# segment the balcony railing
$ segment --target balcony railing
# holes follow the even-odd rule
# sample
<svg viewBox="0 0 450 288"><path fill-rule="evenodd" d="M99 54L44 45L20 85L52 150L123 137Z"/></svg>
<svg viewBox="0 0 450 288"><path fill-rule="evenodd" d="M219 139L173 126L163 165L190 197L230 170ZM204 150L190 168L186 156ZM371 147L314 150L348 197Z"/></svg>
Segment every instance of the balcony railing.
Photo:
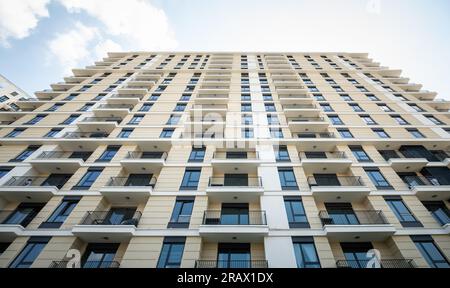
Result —
<svg viewBox="0 0 450 288"><path fill-rule="evenodd" d="M321 133L298 133L296 134L296 138L306 139L311 138L336 138L336 136L334 133L328 132L325 132Z"/></svg>
<svg viewBox="0 0 450 288"><path fill-rule="evenodd" d="M81 263L80 268L86 269L97 268L118 268L120 267L120 263L116 261L88 261L84 263ZM50 268L55 269L76 268L76 262L70 261L66 261L62 260L64 261L53 261L49 267Z"/></svg>
<svg viewBox="0 0 450 288"><path fill-rule="evenodd" d="M195 268L256 268L263 269L268 268L268 262L265 260L233 260L229 261L221 260L197 260L195 266Z"/></svg>
<svg viewBox="0 0 450 288"><path fill-rule="evenodd" d="M139 160L146 160L150 159L157 160L166 160L168 156L168 153L166 152L158 153L154 153L136 152L128 152L126 159Z"/></svg>
<svg viewBox="0 0 450 288"><path fill-rule="evenodd" d="M67 132L63 137L63 138L68 139L73 139L92 138L106 138L110 135L108 133L100 132Z"/></svg>
<svg viewBox="0 0 450 288"><path fill-rule="evenodd" d="M321 219L322 225L378 225L389 224L382 211L376 210L359 211L345 210L341 210L325 211L319 211L319 218Z"/></svg>
<svg viewBox="0 0 450 288"><path fill-rule="evenodd" d="M204 212L203 225L267 225L266 215L266 211L249 211L244 214L225 214L221 211L217 210L208 210Z"/></svg>
<svg viewBox="0 0 450 288"><path fill-rule="evenodd" d="M408 184L409 187L412 188L420 186L440 186L442 185L437 178L420 176L421 175L416 175L418 176L406 176L402 177L403 181Z"/></svg>
<svg viewBox="0 0 450 288"><path fill-rule="evenodd" d="M141 181L134 181L127 177L111 177L107 184L105 185L108 187L153 187L156 185L157 179L156 177L152 177L147 184L143 180Z"/></svg>
<svg viewBox="0 0 450 288"><path fill-rule="evenodd" d="M416 267L412 259L383 259L379 261L379 268L392 268L397 269L412 268ZM374 260L339 260L336 262L337 268L374 268Z"/></svg>
<svg viewBox="0 0 450 288"><path fill-rule="evenodd" d="M283 110L286 109L317 109L319 108L314 105L309 105L306 104L302 105L283 105Z"/></svg>
<svg viewBox="0 0 450 288"><path fill-rule="evenodd" d="M97 110L98 109L126 109L130 110L134 108L134 106L133 105L125 104L105 104L98 106Z"/></svg>
<svg viewBox="0 0 450 288"><path fill-rule="evenodd" d="M299 117L297 118L289 118L287 119L289 123L299 123L316 122L325 122L325 119L322 117Z"/></svg>
<svg viewBox="0 0 450 288"><path fill-rule="evenodd" d="M88 117L84 119L80 122L114 122L119 123L123 120L121 118L117 117Z"/></svg>
<svg viewBox="0 0 450 288"><path fill-rule="evenodd" d="M311 176L307 178L310 187L317 186L344 186L357 187L366 186L361 177L357 176L343 176L331 177L327 179L326 177L321 177L319 181L313 176Z"/></svg>
<svg viewBox="0 0 450 288"><path fill-rule="evenodd" d="M248 180L246 181L242 181L242 179L228 179L228 180L224 177L210 177L208 186L211 187L240 187L257 188L261 188L262 186L262 181L261 177L251 177L245 178Z"/></svg>
<svg viewBox="0 0 450 288"><path fill-rule="evenodd" d="M118 219L121 217L114 217L114 211L91 211L86 213L86 214L80 225L132 225L137 226L139 222L142 214L138 210L128 217L124 217L123 219Z"/></svg>
<svg viewBox="0 0 450 288"><path fill-rule="evenodd" d="M300 159L348 159L348 158L345 153L346 152L339 151L335 151L337 152L324 152L324 154L320 154L312 155L314 154L309 154L306 152L300 152L299 155Z"/></svg>
<svg viewBox="0 0 450 288"><path fill-rule="evenodd" d="M237 155L239 154L232 155L226 153L228 152L219 152L215 151L213 155L213 159L218 160L259 160L259 152L257 151L243 151L242 155Z"/></svg>
<svg viewBox="0 0 450 288"><path fill-rule="evenodd" d="M13 177L8 181L4 184L4 186L15 187L25 187L30 186L32 187L45 186L44 183L47 179L47 177L39 177L29 176L31 177L25 176L21 176L19 177ZM55 185L47 185L50 186L57 186Z"/></svg>

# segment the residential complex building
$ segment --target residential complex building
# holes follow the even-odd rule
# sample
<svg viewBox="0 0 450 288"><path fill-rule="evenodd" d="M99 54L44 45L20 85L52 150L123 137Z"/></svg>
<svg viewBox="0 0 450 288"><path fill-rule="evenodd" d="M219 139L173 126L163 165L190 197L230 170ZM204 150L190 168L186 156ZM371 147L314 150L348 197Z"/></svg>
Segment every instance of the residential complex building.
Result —
<svg viewBox="0 0 450 288"><path fill-rule="evenodd" d="M17 111L0 111L0 267L175 268L297 268L353 268L372 267L395 268L448 268L450 256L450 151L450 101L435 101L436 93L425 91L402 76L400 71L381 66L363 53L280 53L131 52L113 53L93 66L73 70L73 76L47 90L36 93L37 99L16 101Z"/></svg>
<svg viewBox="0 0 450 288"><path fill-rule="evenodd" d="M20 88L6 78L0 74L0 111L14 111L19 109L15 106L14 102L20 99L26 99L33 98Z"/></svg>

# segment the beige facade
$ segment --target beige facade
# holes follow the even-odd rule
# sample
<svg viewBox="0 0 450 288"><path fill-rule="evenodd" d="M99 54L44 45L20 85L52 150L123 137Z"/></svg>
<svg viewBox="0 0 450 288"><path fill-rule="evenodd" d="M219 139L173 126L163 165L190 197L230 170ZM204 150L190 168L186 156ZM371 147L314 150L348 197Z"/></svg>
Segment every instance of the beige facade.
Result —
<svg viewBox="0 0 450 288"><path fill-rule="evenodd" d="M14 100L15 110L0 112L0 267L95 267L102 268L209 267L301 268L370 267L448 267L450 255L450 151L449 101L435 101L436 93L425 91L402 76L400 71L381 66L363 53L135 53L113 53L93 66L73 70L74 75L44 91L36 92L36 100Z"/></svg>

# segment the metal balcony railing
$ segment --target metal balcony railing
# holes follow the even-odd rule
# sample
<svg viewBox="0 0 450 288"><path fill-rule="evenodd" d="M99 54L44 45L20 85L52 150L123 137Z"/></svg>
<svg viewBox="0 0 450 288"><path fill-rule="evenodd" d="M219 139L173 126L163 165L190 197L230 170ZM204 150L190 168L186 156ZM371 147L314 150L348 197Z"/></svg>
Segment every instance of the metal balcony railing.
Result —
<svg viewBox="0 0 450 288"><path fill-rule="evenodd" d="M130 180L130 178L126 177L111 177L107 184L105 185L108 187L153 187L156 185L157 179L156 177L152 177L146 184L147 181L140 180L138 181Z"/></svg>
<svg viewBox="0 0 450 288"><path fill-rule="evenodd" d="M80 122L114 122L119 123L123 120L121 118L117 117L88 117L84 119Z"/></svg>
<svg viewBox="0 0 450 288"><path fill-rule="evenodd" d="M386 268L386 269L390 268L397 269L416 268L413 259L381 259L383 260L378 260L380 268ZM337 268L375 268L373 261L369 260L339 260L336 262Z"/></svg>
<svg viewBox="0 0 450 288"><path fill-rule="evenodd" d="M248 181L244 181L241 179L227 179L224 177L210 177L209 180L208 186L211 187L240 187L257 188L261 188L262 186L262 181L261 177L249 177L245 179Z"/></svg>
<svg viewBox="0 0 450 288"><path fill-rule="evenodd" d="M118 268L120 267L120 263L116 261L89 261L79 264L78 266L83 269L102 268ZM54 261L50 264L49 268L56 269L75 268L77 267L76 262L64 260L62 261Z"/></svg>
<svg viewBox="0 0 450 288"><path fill-rule="evenodd" d="M69 159L69 158L77 160L82 159L82 157L76 158L70 156L75 152L69 151L44 151L39 156L38 155L36 159Z"/></svg>
<svg viewBox="0 0 450 288"><path fill-rule="evenodd" d="M407 183L410 188L412 188L420 186L440 186L442 185L437 178L420 176L421 175L416 175L418 176L405 176L401 177L405 183Z"/></svg>
<svg viewBox="0 0 450 288"><path fill-rule="evenodd" d="M346 176L328 177L330 178L322 177L318 178L319 182L314 176L309 176L307 179L310 187L315 186L346 186L355 187L366 186L361 177L357 176Z"/></svg>
<svg viewBox="0 0 450 288"><path fill-rule="evenodd" d="M73 139L92 138L106 138L110 135L108 133L100 132L67 132L63 137L63 138L68 139Z"/></svg>
<svg viewBox="0 0 450 288"><path fill-rule="evenodd" d="M45 186L44 183L47 179L47 177L43 177L25 176L22 176L18 177L13 177L2 186L19 187L23 187L30 186L32 187ZM57 185L53 185L51 186L55 186Z"/></svg>
<svg viewBox="0 0 450 288"><path fill-rule="evenodd" d="M321 219L322 225L378 225L389 224L382 211L378 210L357 211L347 210L341 210L325 211L319 211L319 218Z"/></svg>
<svg viewBox="0 0 450 288"><path fill-rule="evenodd" d="M296 105L283 105L283 110L288 109L317 109L319 108L314 105L302 104L298 104L300 105L294 104Z"/></svg>
<svg viewBox="0 0 450 288"><path fill-rule="evenodd" d="M126 159L141 160L153 159L160 160L166 160L168 156L168 154L167 152L155 153L135 152L128 152Z"/></svg>
<svg viewBox="0 0 450 288"><path fill-rule="evenodd" d="M300 159L344 159L348 159L348 158L345 153L345 152L340 151L337 151L333 152L325 152L322 154L309 154L306 152L300 152L299 155Z"/></svg>
<svg viewBox="0 0 450 288"><path fill-rule="evenodd" d="M80 224L81 225L130 225L137 226L139 222L142 215L141 211L137 211L128 217L124 217L122 220L120 217L114 217L115 215L113 211L88 211Z"/></svg>
<svg viewBox="0 0 450 288"><path fill-rule="evenodd" d="M263 225L267 225L266 215L266 211L248 211L247 213L237 214L225 214L219 210L208 210L204 212L203 225Z"/></svg>
<svg viewBox="0 0 450 288"><path fill-rule="evenodd" d="M267 260L233 260L229 261L215 260L197 260L195 266L195 268L258 268L263 269L268 268L268 264Z"/></svg>
<svg viewBox="0 0 450 288"><path fill-rule="evenodd" d="M314 133L310 132L312 133L300 133L296 134L296 137L299 138L303 139L314 138L336 138L336 136L334 133L328 132L318 133Z"/></svg>
<svg viewBox="0 0 450 288"><path fill-rule="evenodd" d="M99 105L97 109L126 109L130 110L134 108L134 106L133 105L125 104L101 104L103 105Z"/></svg>

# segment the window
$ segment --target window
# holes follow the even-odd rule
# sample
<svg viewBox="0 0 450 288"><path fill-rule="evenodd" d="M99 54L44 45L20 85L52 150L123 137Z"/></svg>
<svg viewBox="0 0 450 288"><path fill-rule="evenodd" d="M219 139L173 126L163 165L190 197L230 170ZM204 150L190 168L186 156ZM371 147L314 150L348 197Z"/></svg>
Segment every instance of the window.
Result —
<svg viewBox="0 0 450 288"><path fill-rule="evenodd" d="M390 107L385 104L377 104L380 108L382 111L387 112L393 112L393 111Z"/></svg>
<svg viewBox="0 0 450 288"><path fill-rule="evenodd" d="M379 98L378 99L375 95L371 94L366 94L367 98L372 101L380 101Z"/></svg>
<svg viewBox="0 0 450 288"><path fill-rule="evenodd" d="M334 111L332 107L329 105L331 104L325 103L319 105L322 107L322 108L324 112L332 112Z"/></svg>
<svg viewBox="0 0 450 288"><path fill-rule="evenodd" d="M352 108L354 112L364 112L364 111L358 104L352 103L354 104L349 104L351 108Z"/></svg>
<svg viewBox="0 0 450 288"><path fill-rule="evenodd" d="M338 133L340 134L342 138L354 138L353 134L347 129L338 129Z"/></svg>
<svg viewBox="0 0 450 288"><path fill-rule="evenodd" d="M40 228L58 228L62 225L73 210L81 199L81 197L65 197L56 209L52 214L47 221L41 224Z"/></svg>
<svg viewBox="0 0 450 288"><path fill-rule="evenodd" d="M288 150L286 146L279 146L277 151L276 149L276 161L279 162L289 162L290 160L290 158Z"/></svg>
<svg viewBox="0 0 450 288"><path fill-rule="evenodd" d="M443 122L439 120L435 117L431 115L426 115L424 116L434 124L437 125L441 125L445 124Z"/></svg>
<svg viewBox="0 0 450 288"><path fill-rule="evenodd" d="M267 120L269 125L276 125L280 123L277 115L268 114L267 116Z"/></svg>
<svg viewBox="0 0 450 288"><path fill-rule="evenodd" d="M65 104L61 103L57 103L55 104L45 111L53 112L56 111Z"/></svg>
<svg viewBox="0 0 450 288"><path fill-rule="evenodd" d="M242 124L245 125L251 125L253 124L253 120L252 115L248 114L245 114L241 116L242 118Z"/></svg>
<svg viewBox="0 0 450 288"><path fill-rule="evenodd" d="M174 111L175 112L181 112L185 111L187 104L183 103L178 103L175 108Z"/></svg>
<svg viewBox="0 0 450 288"><path fill-rule="evenodd" d="M254 133L253 129L249 128L246 128L241 130L242 132L242 137L245 138L252 138L254 137Z"/></svg>
<svg viewBox="0 0 450 288"><path fill-rule="evenodd" d="M68 101L73 100L78 96L80 95L78 94L71 94L64 99L64 100Z"/></svg>
<svg viewBox="0 0 450 288"><path fill-rule="evenodd" d="M191 95L189 94L183 94L180 99L180 101L190 101Z"/></svg>
<svg viewBox="0 0 450 288"><path fill-rule="evenodd" d="M363 86L356 86L357 89L361 92L370 92Z"/></svg>
<svg viewBox="0 0 450 288"><path fill-rule="evenodd" d="M42 120L48 115L46 114L39 114L29 121L24 124L27 125L32 125L36 124Z"/></svg>
<svg viewBox="0 0 450 288"><path fill-rule="evenodd" d="M360 115L361 119L368 125L376 125L377 123L368 115Z"/></svg>
<svg viewBox="0 0 450 288"><path fill-rule="evenodd" d="M172 137L175 130L171 128L165 128L167 129L163 129L163 131L161 133L160 138L170 138Z"/></svg>
<svg viewBox="0 0 450 288"><path fill-rule="evenodd" d="M333 86L332 85L333 89L335 89L336 92L344 92L344 90L339 86Z"/></svg>
<svg viewBox="0 0 450 288"><path fill-rule="evenodd" d="M324 101L326 100L323 95L319 94L314 94L313 97L314 97L316 101Z"/></svg>
<svg viewBox="0 0 450 288"><path fill-rule="evenodd" d="M29 146L28 148L14 158L11 162L21 162L25 160L30 156L41 147L39 146Z"/></svg>
<svg viewBox="0 0 450 288"><path fill-rule="evenodd" d="M425 201L427 202L423 202L423 204L432 215L439 224L443 226L450 223L450 212L446 205L443 201Z"/></svg>
<svg viewBox="0 0 450 288"><path fill-rule="evenodd" d="M382 129L373 129L371 130L381 138L390 138L390 136Z"/></svg>
<svg viewBox="0 0 450 288"><path fill-rule="evenodd" d="M197 190L201 172L201 168L188 168L190 169L186 169L182 182L180 189L181 190Z"/></svg>
<svg viewBox="0 0 450 288"><path fill-rule="evenodd" d="M343 100L346 101L353 101L353 99L347 94L342 94L340 95Z"/></svg>
<svg viewBox="0 0 450 288"><path fill-rule="evenodd" d="M353 154L356 159L360 162L372 162L371 158L368 155L361 146L351 146L349 147Z"/></svg>
<svg viewBox="0 0 450 288"><path fill-rule="evenodd" d="M263 94L263 100L266 101L273 101L273 98L271 94Z"/></svg>
<svg viewBox="0 0 450 288"><path fill-rule="evenodd" d="M268 112L275 112L276 110L275 105L273 104L265 104L265 111Z"/></svg>
<svg viewBox="0 0 450 288"><path fill-rule="evenodd" d="M188 228L189 226L190 220L192 213L193 207L194 205L195 197L177 197L176 200L175 205L173 209L172 215L169 223L168 228Z"/></svg>
<svg viewBox="0 0 450 288"><path fill-rule="evenodd" d="M294 251L298 268L319 268L321 267L320 263L315 246L313 237L294 237L293 239Z"/></svg>
<svg viewBox="0 0 450 288"><path fill-rule="evenodd" d="M123 128L119 134L118 133L118 138L129 138L129 137L132 133L134 130L135 129L128 128L124 128L124 130Z"/></svg>
<svg viewBox="0 0 450 288"><path fill-rule="evenodd" d="M428 263L430 267L435 268L450 268L449 262L444 255L440 250L433 240L431 236L421 236L411 236L411 238L422 255Z"/></svg>
<svg viewBox="0 0 450 288"><path fill-rule="evenodd" d="M415 138L426 138L418 129L412 128L411 129L407 129L408 132Z"/></svg>
<svg viewBox="0 0 450 288"><path fill-rule="evenodd" d="M425 110L420 107L416 104L407 104L417 112L424 112Z"/></svg>
<svg viewBox="0 0 450 288"><path fill-rule="evenodd" d="M410 124L401 117L402 116L397 115L393 115L391 116L398 124L403 125L408 125Z"/></svg>
<svg viewBox="0 0 450 288"><path fill-rule="evenodd" d="M339 116L335 115L328 115L328 117L334 126L335 125L344 125L343 121L341 120Z"/></svg>
<svg viewBox="0 0 450 288"><path fill-rule="evenodd" d="M168 120L166 124L169 125L177 125L181 118L181 115L178 115L172 114Z"/></svg>
<svg viewBox="0 0 450 288"><path fill-rule="evenodd" d="M141 112L146 112L150 111L153 105L153 103L144 103L139 110Z"/></svg>
<svg viewBox="0 0 450 288"><path fill-rule="evenodd" d="M136 116L135 114L129 122L128 125L136 125L140 123L143 119L146 116L141 114L136 114Z"/></svg>
<svg viewBox="0 0 450 288"><path fill-rule="evenodd" d="M53 138L57 136L57 134L58 134L63 130L59 128L53 128L55 129L51 129L46 135L43 136L46 138Z"/></svg>
<svg viewBox="0 0 450 288"><path fill-rule="evenodd" d="M399 100L403 101L407 101L409 99L406 99L403 95L399 94L394 94L395 97Z"/></svg>
<svg viewBox="0 0 450 288"><path fill-rule="evenodd" d="M401 198L402 197L394 196L387 196L386 195L385 200L397 218L404 227L422 227L422 225L414 216L410 211Z"/></svg>
<svg viewBox="0 0 450 288"><path fill-rule="evenodd" d="M74 190L87 190L91 187L102 172L103 170L103 168L90 168L87 172L81 179L76 186L73 187Z"/></svg>
<svg viewBox="0 0 450 288"><path fill-rule="evenodd" d="M373 183L377 189L392 189L392 187L379 170L378 168L364 168L365 172L366 172Z"/></svg>
<svg viewBox="0 0 450 288"><path fill-rule="evenodd" d="M293 169L291 168L279 168L278 171L280 182L281 182L282 190L298 190L298 186L296 180Z"/></svg>
<svg viewBox="0 0 450 288"><path fill-rule="evenodd" d="M249 103L242 103L241 106L241 112L251 112L252 110L252 105Z"/></svg>
<svg viewBox="0 0 450 288"><path fill-rule="evenodd" d="M308 221L301 197L284 197L284 202L288 220L290 229L291 228L308 228L310 227Z"/></svg>
<svg viewBox="0 0 450 288"><path fill-rule="evenodd" d="M249 94L244 93L246 94L241 94L241 101L251 101L251 95Z"/></svg>
<svg viewBox="0 0 450 288"><path fill-rule="evenodd" d="M83 107L78 110L78 111L87 112L85 111L90 111L90 110L94 105L94 103L87 103L87 104L83 106Z"/></svg>
<svg viewBox="0 0 450 288"><path fill-rule="evenodd" d="M63 123L62 121L61 125L69 125L73 123L80 115L81 114L73 114L68 117L70 118L67 118Z"/></svg>
<svg viewBox="0 0 450 288"><path fill-rule="evenodd" d="M197 148L193 147L189 158L189 162L203 162L204 160L206 148L204 147Z"/></svg>
<svg viewBox="0 0 450 288"><path fill-rule="evenodd" d="M272 138L282 138L284 137L283 134L282 130L277 128L270 128L270 133Z"/></svg>
<svg viewBox="0 0 450 288"><path fill-rule="evenodd" d="M108 162L112 160L117 153L120 148L120 146L108 146L106 149L97 161L98 162Z"/></svg>
<svg viewBox="0 0 450 288"><path fill-rule="evenodd" d="M161 95L160 93L156 93L152 94L149 98L149 101L157 101Z"/></svg>
<svg viewBox="0 0 450 288"><path fill-rule="evenodd" d="M165 91L167 87L168 86L162 85L160 87L159 85L155 91L160 92Z"/></svg>
<svg viewBox="0 0 450 288"><path fill-rule="evenodd" d="M10 172L13 168L11 167L0 167L0 179L2 178Z"/></svg>
<svg viewBox="0 0 450 288"><path fill-rule="evenodd" d="M4 95L0 97L0 102L2 103L8 100L10 100L8 99L10 98L5 95Z"/></svg>
<svg viewBox="0 0 450 288"><path fill-rule="evenodd" d="M33 237L28 240L26 245L23 249L11 264L10 264L9 268L30 268L33 263L40 254L51 238L49 237Z"/></svg>
<svg viewBox="0 0 450 288"><path fill-rule="evenodd" d="M6 135L5 138L14 138L18 136L23 133L26 129L22 128L17 128L15 129Z"/></svg>
<svg viewBox="0 0 450 288"><path fill-rule="evenodd" d="M166 237L164 240L160 256L157 264L157 268L179 268L181 264L185 243L185 237Z"/></svg>
<svg viewBox="0 0 450 288"><path fill-rule="evenodd" d="M78 91L79 92L84 92L90 89L92 86L88 85L84 85L86 86L82 86Z"/></svg>

